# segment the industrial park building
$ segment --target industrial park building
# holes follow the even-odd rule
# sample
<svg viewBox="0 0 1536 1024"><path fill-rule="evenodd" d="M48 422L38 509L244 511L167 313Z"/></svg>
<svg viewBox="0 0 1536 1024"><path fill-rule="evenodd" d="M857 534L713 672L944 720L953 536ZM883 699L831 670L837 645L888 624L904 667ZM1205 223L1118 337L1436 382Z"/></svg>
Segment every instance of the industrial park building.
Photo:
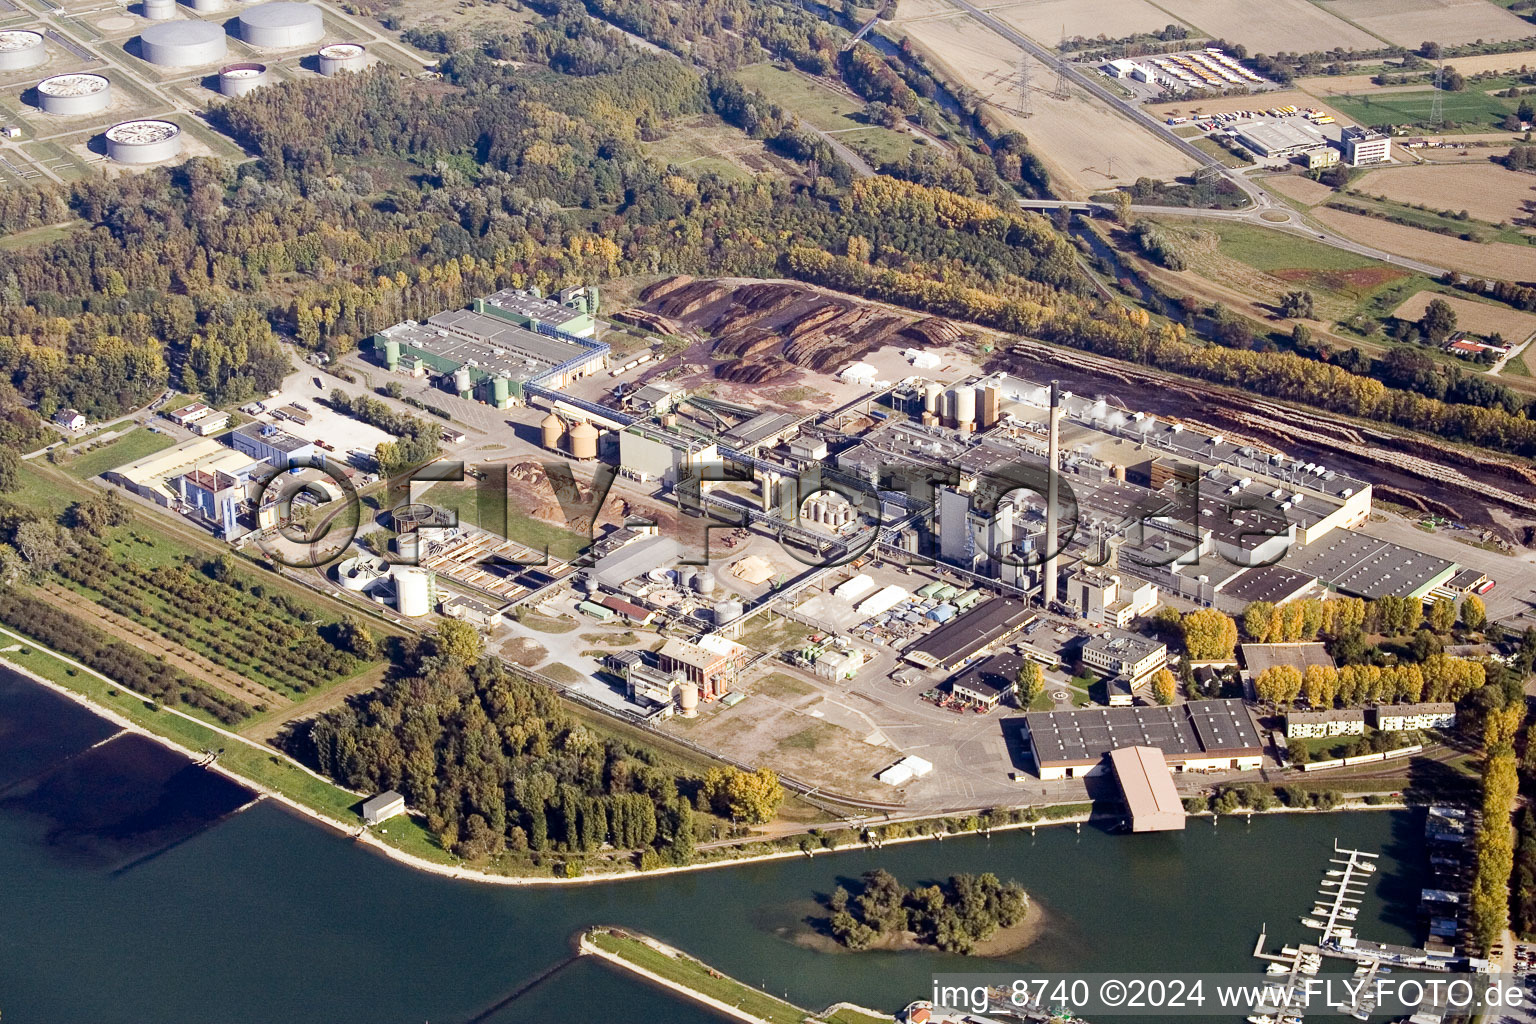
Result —
<svg viewBox="0 0 1536 1024"><path fill-rule="evenodd" d="M1239 139L1249 148L1266 158L1289 157L1304 153L1325 144L1325 138L1320 133L1287 121L1263 121L1244 124L1237 129Z"/></svg>
<svg viewBox="0 0 1536 1024"><path fill-rule="evenodd" d="M438 373L446 389L465 399L476 399L500 409L523 401L523 386L532 382L557 391L574 380L606 369L608 345L570 334L537 320L533 329L518 325L504 308L488 300L476 300L474 309L451 310L434 315L424 323L409 320L385 329L373 337L373 349L382 363L391 371L415 373L424 368ZM529 300L553 311L565 309L544 300Z"/></svg>
<svg viewBox="0 0 1536 1024"><path fill-rule="evenodd" d="M1350 126L1343 129L1342 140L1345 150L1345 157L1350 166L1359 166L1387 162L1391 160L1391 138L1384 133L1357 126Z"/></svg>
<svg viewBox="0 0 1536 1024"><path fill-rule="evenodd" d="M1024 715L1030 752L1041 780L1055 780L1101 774L1109 767L1107 755L1122 747L1143 746L1157 748L1176 771L1254 770L1262 764L1262 742L1243 701L1235 699L1198 701L1173 706L1094 708L1070 711L1032 713Z"/></svg>
<svg viewBox="0 0 1536 1024"><path fill-rule="evenodd" d="M1131 746L1110 751L1110 760L1124 799L1132 832L1179 830L1185 827L1186 815L1162 751L1150 746Z"/></svg>

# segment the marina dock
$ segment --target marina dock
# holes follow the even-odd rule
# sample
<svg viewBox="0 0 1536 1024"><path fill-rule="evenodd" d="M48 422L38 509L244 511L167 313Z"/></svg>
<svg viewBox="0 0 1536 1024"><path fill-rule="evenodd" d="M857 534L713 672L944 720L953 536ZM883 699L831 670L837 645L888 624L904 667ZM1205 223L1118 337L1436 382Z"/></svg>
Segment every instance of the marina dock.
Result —
<svg viewBox="0 0 1536 1024"><path fill-rule="evenodd" d="M1267 952L1267 927L1261 930L1252 955L1268 963L1266 970L1276 987L1276 995L1303 993L1307 977L1318 974L1324 957L1355 961L1355 979L1367 981L1359 991L1369 991L1376 976L1395 967L1418 971L1447 971L1466 964L1466 959L1446 953L1361 939L1354 932L1363 894L1376 870L1378 854L1339 848L1336 842L1311 912L1300 919L1304 926L1318 930L1318 942L1282 947L1279 953ZM1256 1005L1248 1019L1253 1024L1302 1024L1306 1007ZM1328 1012L1339 1012L1364 1021L1376 1007L1369 1001L1326 1008Z"/></svg>

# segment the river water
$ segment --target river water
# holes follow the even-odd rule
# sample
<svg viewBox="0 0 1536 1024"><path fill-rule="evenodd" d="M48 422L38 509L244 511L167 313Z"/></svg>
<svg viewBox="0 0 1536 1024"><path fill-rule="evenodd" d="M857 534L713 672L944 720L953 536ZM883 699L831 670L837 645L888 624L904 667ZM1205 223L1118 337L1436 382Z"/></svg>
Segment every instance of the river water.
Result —
<svg viewBox="0 0 1536 1024"><path fill-rule="evenodd" d="M921 996L938 970L1208 970L1258 973L1249 953L1260 925L1268 923L1272 942L1307 938L1297 917L1308 909L1333 842L1384 853L1359 929L1374 940L1412 942L1419 883L1421 822L1410 813L1289 816L1193 823L1185 833L1125 837L1061 827L727 868L614 884L525 890L469 884L411 871L266 801L249 807L249 793L145 739L125 734L46 689L0 669L0 1012L7 1024L154 1022L554 1022L561 1024L702 1024L715 1018L587 960L564 966L576 931L599 922L632 926L699 956L727 972L814 1009L844 999L892 1011ZM1049 914L1042 939L1004 961L983 961L929 953L824 954L796 945L818 896L878 865L910 884L986 869L1021 882Z"/></svg>

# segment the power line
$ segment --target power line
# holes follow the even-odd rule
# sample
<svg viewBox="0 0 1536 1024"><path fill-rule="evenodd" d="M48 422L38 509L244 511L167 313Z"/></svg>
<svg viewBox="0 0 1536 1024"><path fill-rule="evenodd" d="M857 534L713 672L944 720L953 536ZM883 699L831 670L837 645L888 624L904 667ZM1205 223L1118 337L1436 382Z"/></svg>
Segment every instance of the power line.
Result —
<svg viewBox="0 0 1536 1024"><path fill-rule="evenodd" d="M1022 117L1029 118L1032 114L1032 71L1027 55L1021 54L1018 67L1019 103L1018 113Z"/></svg>
<svg viewBox="0 0 1536 1024"><path fill-rule="evenodd" d="M1429 122L1432 128L1437 132L1442 128L1444 119L1443 107L1444 66L1443 58L1437 62L1433 86L1432 102L1429 117Z"/></svg>

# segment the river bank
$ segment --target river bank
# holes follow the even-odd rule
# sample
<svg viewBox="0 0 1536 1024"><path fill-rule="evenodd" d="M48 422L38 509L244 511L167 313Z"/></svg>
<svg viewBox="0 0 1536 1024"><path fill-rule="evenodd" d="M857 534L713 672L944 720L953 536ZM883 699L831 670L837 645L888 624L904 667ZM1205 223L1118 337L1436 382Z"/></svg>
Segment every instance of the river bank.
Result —
<svg viewBox="0 0 1536 1024"><path fill-rule="evenodd" d="M874 1024L895 1021L892 1017L847 1003L838 1003L817 1015L729 976L687 954L646 935L620 928L604 927L583 931L578 940L578 953L598 958L611 965L744 1024Z"/></svg>
<svg viewBox="0 0 1536 1024"><path fill-rule="evenodd" d="M1024 809L1036 819L999 822L972 830L952 831L939 826L957 815L867 827L872 838L792 848L767 849L690 864L565 877L499 874L431 858L426 853L440 851L417 819L396 818L373 828L364 826L357 811L364 794L346 790L284 754L152 700L79 663L1 626L0 634L68 669L64 678L96 680L94 687L68 685L34 671L8 652L3 664L119 726L156 742L198 763L207 760L207 751L222 751L207 768L328 829L348 836L371 851L415 870L461 881L509 887L577 886L647 879L719 868L799 859L980 834L986 835L1061 825L1080 827L1094 818L1090 804L1039 805ZM1264 811L1238 811L1242 815L1331 813L1324 811L1279 807ZM1357 799L1344 801L1332 810L1392 809L1394 805L1369 805ZM913 828L914 834L880 836L880 828ZM798 837L790 837L768 842L783 843Z"/></svg>

